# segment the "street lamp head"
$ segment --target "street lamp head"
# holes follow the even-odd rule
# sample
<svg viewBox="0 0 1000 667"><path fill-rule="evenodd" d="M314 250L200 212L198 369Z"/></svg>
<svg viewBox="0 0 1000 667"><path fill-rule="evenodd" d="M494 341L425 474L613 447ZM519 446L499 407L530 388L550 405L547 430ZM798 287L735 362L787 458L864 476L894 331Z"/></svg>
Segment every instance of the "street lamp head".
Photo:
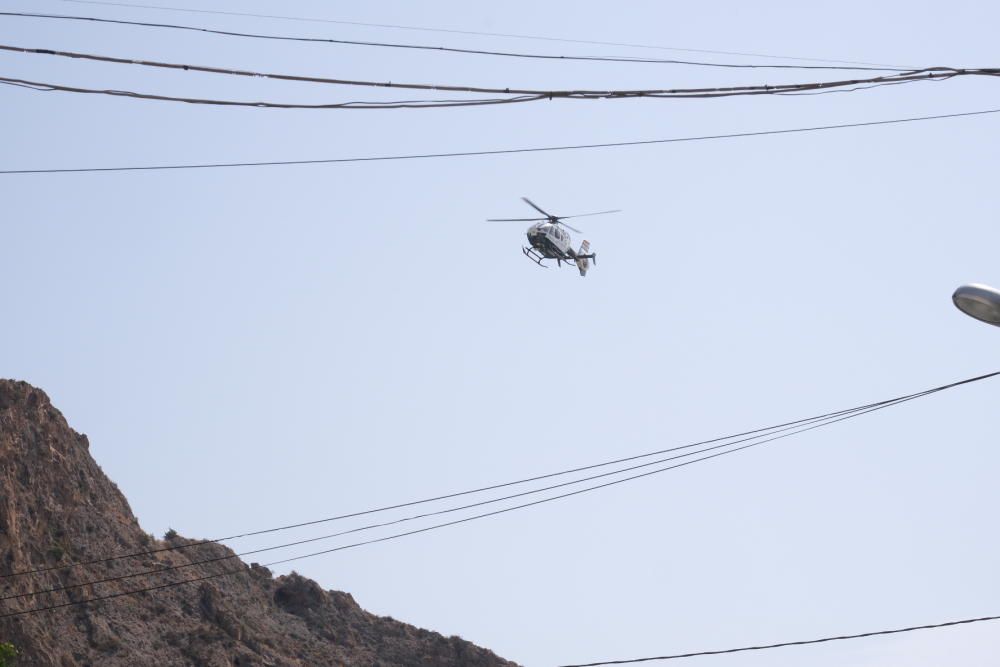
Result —
<svg viewBox="0 0 1000 667"><path fill-rule="evenodd" d="M988 286L980 284L968 284L959 287L954 293L952 297L954 303L961 311L974 318L993 325L1000 326L1000 291Z"/></svg>

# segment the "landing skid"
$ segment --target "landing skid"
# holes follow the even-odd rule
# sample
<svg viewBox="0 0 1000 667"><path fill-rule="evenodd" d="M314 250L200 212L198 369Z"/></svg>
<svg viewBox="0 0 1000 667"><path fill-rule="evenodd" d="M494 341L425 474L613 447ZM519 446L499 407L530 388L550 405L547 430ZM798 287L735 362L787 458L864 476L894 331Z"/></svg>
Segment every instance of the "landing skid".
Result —
<svg viewBox="0 0 1000 667"><path fill-rule="evenodd" d="M543 263L543 259L554 259L543 256L531 247L522 247L523 254L542 268L550 268ZM576 255L569 257L559 258L555 258L560 267L563 262L570 263L574 262L578 259L587 259L592 260L596 266L596 253L590 254Z"/></svg>
<svg viewBox="0 0 1000 667"><path fill-rule="evenodd" d="M542 268L549 268L541 262L545 258L532 248L528 247L523 247L522 250L523 254L534 262Z"/></svg>

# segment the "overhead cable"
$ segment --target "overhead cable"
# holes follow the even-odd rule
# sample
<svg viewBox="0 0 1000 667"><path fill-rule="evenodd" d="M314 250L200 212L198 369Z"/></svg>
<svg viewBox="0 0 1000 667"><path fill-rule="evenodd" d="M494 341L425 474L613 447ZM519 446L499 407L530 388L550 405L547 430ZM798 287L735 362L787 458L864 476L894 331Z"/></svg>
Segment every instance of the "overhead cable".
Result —
<svg viewBox="0 0 1000 667"><path fill-rule="evenodd" d="M49 611L64 608L78 606L89 603L148 593L179 586L246 572L249 568L241 565L241 567L178 581L174 581L159 585L144 587L140 589L121 591L114 593L91 597L84 600L71 600L67 602L50 605L40 608L10 612L0 614L0 619L22 616L43 611Z"/></svg>
<svg viewBox="0 0 1000 667"><path fill-rule="evenodd" d="M769 136L908 123L989 115L1000 113L1000 108L976 111L840 124L734 133L616 142L472 151L315 159L298 160L157 165L28 169L12 169L0 170L0 175L143 171L306 165L334 164L470 157L613 148Z"/></svg>
<svg viewBox="0 0 1000 667"><path fill-rule="evenodd" d="M755 95L771 95L781 93L831 89L870 84L883 84L948 79L967 76L999 76L1000 68L957 68L937 66L866 78L816 82L692 88L613 89L547 89L377 81L259 72L210 66L145 60L41 48L0 45L0 50L27 54L44 55L100 62L262 79L328 85L513 96L505 102L527 102L557 99L576 99L599 100L633 98L710 98ZM98 91L47 84L54 89L75 92L99 92L151 99L234 106L297 108L369 108L378 106L400 109L401 104L380 104L375 102L318 105L183 98L144 94L125 91ZM457 106L459 101L446 101L439 104L423 101L420 106ZM503 103L498 100L480 101L480 103Z"/></svg>
<svg viewBox="0 0 1000 667"><path fill-rule="evenodd" d="M417 26L361 22L309 17L300 17L201 9L170 7L166 6L92 0L58 0L78 4L121 7L136 9L149 9L161 11L256 18L300 22L332 24L427 32L508 38L554 42L584 44L670 51L753 57L774 59L861 65L895 68L900 66L857 61L808 58L733 51L725 51L591 40L561 38L532 35L501 33Z"/></svg>
<svg viewBox="0 0 1000 667"><path fill-rule="evenodd" d="M204 544L217 543L358 517L510 487L642 459L724 441L731 445L733 440L747 436L761 437L799 426L858 412L862 410L924 395L925 391L914 394L776 425L640 454L486 486L407 502L344 514L206 540L195 541L185 544L158 548L108 557L5 574L0 575L0 580L10 578L107 562L188 548Z"/></svg>
<svg viewBox="0 0 1000 667"><path fill-rule="evenodd" d="M414 109L482 106L552 100L556 95L527 95L499 98L484 98L445 100L358 101L312 104L280 102L224 100L161 95L114 89L93 89L5 77L0 77L0 84L16 86L44 92L56 91L87 94L96 94L158 101L177 102L197 105L283 109L323 110L342 109L364 110L381 109ZM768 90L762 88L757 92L686 95L624 94L609 94L608 98L667 97L687 98L702 97L724 97L742 95L775 94L791 94ZM915 83L934 79L914 78L908 80L870 85L865 88L906 83ZM559 95L560 99L603 99L596 97L569 95Z"/></svg>
<svg viewBox="0 0 1000 667"><path fill-rule="evenodd" d="M823 70L891 71L909 71L910 68L831 65L809 65L720 63L670 59L656 59L621 56L593 56L537 54L424 45L406 44L326 38L278 35L242 32L214 29L204 27L81 16L19 12L0 12L0 16L80 21L119 25L191 31L224 36L284 41L387 48L410 50L422 50L453 54L480 55L512 58L569 61L605 62L631 64L662 64L743 69L790 69Z"/></svg>
<svg viewBox="0 0 1000 667"><path fill-rule="evenodd" d="M790 427L805 425L881 406L889 405L990 378L1000 373L999 371L987 375L979 376L906 395L784 423L630 456L490 485L381 507L231 535L179 545L116 555L109 557L4 574L0 574L0 580L39 573L113 561L133 557L138 557L210 543L217 543L353 518L490 491L619 464L701 446L755 435L766 436Z"/></svg>
<svg viewBox="0 0 1000 667"><path fill-rule="evenodd" d="M988 616L906 627L894 629L873 631L855 634L832 636L814 639L783 642L779 643L685 653L633 659L616 660L566 665L561 667L596 667L608 665L616 665L687 658L693 657L763 650L793 646L798 646L904 633L991 621L1000 620L1000 615Z"/></svg>
<svg viewBox="0 0 1000 667"><path fill-rule="evenodd" d="M580 494L689 465L735 452L801 432L797 432L775 437L761 442L750 444L630 477L518 505L404 532L357 542L265 563L266 567L282 564L406 537L539 505L556 500L575 496ZM245 555L282 548L315 540L303 540L298 542L243 553L220 556L179 564L165 566L137 572L24 593L6 596L0 600L21 599L38 595L55 593L92 586L122 581L138 577L153 576L198 566L233 560ZM45 605L10 615L19 615L50 610L55 607ZM219 576L241 572L240 568L223 571ZM100 600L104 597L92 597L79 603ZM881 406L867 411L873 411L889 406Z"/></svg>
<svg viewBox="0 0 1000 667"><path fill-rule="evenodd" d="M173 565L162 566L131 573L2 596L0 601L19 599L130 579L268 552L327 540L347 535L484 506L595 480L725 448L726 451L582 489L495 511L420 529L301 555L267 563L266 567L411 535L550 502L646 477L799 434L927 395L923 393L865 409L860 408L844 416L829 419L804 428L790 427L782 430L790 432L765 438L758 435L670 457L505 496L358 527L323 536L308 538L267 547ZM201 541L194 544L180 546L195 546L216 541ZM98 560L98 562L109 562L123 557ZM752 443L739 447L734 446L748 441Z"/></svg>
<svg viewBox="0 0 1000 667"><path fill-rule="evenodd" d="M448 522L324 550L266 563L266 567L367 545L383 542L526 508L600 489L729 454L839 421L962 385L1000 375L1000 371L905 396L877 403L856 414L848 414L821 424L811 426L794 432L772 437L760 442L755 442L656 470L582 489ZM86 586L119 581L139 576L148 576L195 566L238 558L236 555L223 556L126 575L122 575L75 585L13 596L4 599L21 598L36 594L56 592ZM130 593L139 593L200 580L244 572L246 568L237 568L192 580L184 580L150 588L135 589ZM36 613L64 607L69 604L58 604L39 607L0 615L0 618ZM130 594L126 592L105 596L98 596L70 603L79 604Z"/></svg>
<svg viewBox="0 0 1000 667"><path fill-rule="evenodd" d="M307 109L311 110L326 109L378 109L459 107L517 103L543 99L539 97L530 98L525 96L503 98L481 98L469 100L427 100L382 102L370 101L360 101L313 104L270 102L253 102L169 96L112 89L95 89L32 81L6 77L0 77L0 83L23 87L45 92L57 91L87 94L93 94L161 101L177 102L200 105L281 109Z"/></svg>

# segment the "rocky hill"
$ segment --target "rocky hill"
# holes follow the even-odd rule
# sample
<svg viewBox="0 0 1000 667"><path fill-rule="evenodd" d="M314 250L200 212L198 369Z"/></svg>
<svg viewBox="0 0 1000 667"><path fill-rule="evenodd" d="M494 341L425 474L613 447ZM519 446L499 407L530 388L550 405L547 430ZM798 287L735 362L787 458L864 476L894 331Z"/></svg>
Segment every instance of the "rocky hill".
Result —
<svg viewBox="0 0 1000 667"><path fill-rule="evenodd" d="M295 574L275 578L266 568L231 559L138 578L32 595L28 593L232 554L225 546L205 544L132 558L16 577L6 575L187 543L179 535L168 542L156 540L141 529L124 496L90 456L87 437L73 431L43 392L23 382L0 380L0 599L0 642L11 642L21 651L16 666L193 666L216 667L353 665L364 666L514 666L491 652L456 637L448 637L363 611L348 593L326 591L310 580ZM12 614L44 606L62 605L237 569L237 573L153 591L23 615Z"/></svg>

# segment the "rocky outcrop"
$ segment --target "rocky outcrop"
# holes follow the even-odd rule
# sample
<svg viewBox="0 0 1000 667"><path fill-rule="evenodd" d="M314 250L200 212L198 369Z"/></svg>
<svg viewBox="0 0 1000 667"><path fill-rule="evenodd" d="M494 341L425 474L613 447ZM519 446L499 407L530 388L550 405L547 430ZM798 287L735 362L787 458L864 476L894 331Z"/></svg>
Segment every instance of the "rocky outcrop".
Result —
<svg viewBox="0 0 1000 667"><path fill-rule="evenodd" d="M0 599L0 642L11 641L21 651L17 666L67 667L81 665L134 667L138 665L216 667L353 665L364 666L509 666L514 664L459 638L445 636L363 611L348 593L324 590L315 582L294 574L275 578L264 566L242 564L227 547L217 544L195 544L176 535L163 542L142 531L124 496L90 456L87 437L73 431L43 392L23 382L0 380ZM135 578L44 593L38 591L70 587L80 583L212 559L223 559ZM66 569L63 565L181 545L192 546ZM136 594L129 591L212 575L230 569L237 573ZM11 615L22 611L57 605L66 606L38 613ZM121 593L121 597L82 604L87 599ZM25 577L9 575L41 570Z"/></svg>

